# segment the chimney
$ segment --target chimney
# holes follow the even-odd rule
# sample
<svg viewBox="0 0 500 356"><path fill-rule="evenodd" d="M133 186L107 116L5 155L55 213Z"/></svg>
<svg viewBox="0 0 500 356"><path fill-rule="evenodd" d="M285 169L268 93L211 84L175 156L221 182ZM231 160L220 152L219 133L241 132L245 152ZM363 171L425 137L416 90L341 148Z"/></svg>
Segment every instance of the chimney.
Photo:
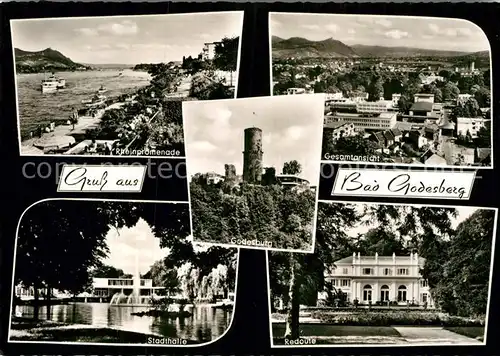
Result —
<svg viewBox="0 0 500 356"><path fill-rule="evenodd" d="M416 252L414 255L415 264L419 265L418 264L419 262L418 259L418 255Z"/></svg>
<svg viewBox="0 0 500 356"><path fill-rule="evenodd" d="M413 252L411 252L410 255L410 261L413 261Z"/></svg>
<svg viewBox="0 0 500 356"><path fill-rule="evenodd" d="M360 252L358 252L357 255L358 260L360 260Z"/></svg>
<svg viewBox="0 0 500 356"><path fill-rule="evenodd" d="M393 258L393 263L395 263L396 257L395 253L393 251L392 260Z"/></svg>
<svg viewBox="0 0 500 356"><path fill-rule="evenodd" d="M353 252L353 262L355 262L356 258L356 254L357 253Z"/></svg>
<svg viewBox="0 0 500 356"><path fill-rule="evenodd" d="M378 260L378 252L376 252L375 255L375 261L377 264Z"/></svg>

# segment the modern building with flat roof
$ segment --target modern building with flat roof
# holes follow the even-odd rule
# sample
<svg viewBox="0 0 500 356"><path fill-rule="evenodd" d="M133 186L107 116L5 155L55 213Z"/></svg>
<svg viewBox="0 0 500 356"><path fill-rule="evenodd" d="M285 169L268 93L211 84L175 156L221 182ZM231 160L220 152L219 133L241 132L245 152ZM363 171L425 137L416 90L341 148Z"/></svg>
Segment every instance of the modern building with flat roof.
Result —
<svg viewBox="0 0 500 356"><path fill-rule="evenodd" d="M365 101L356 103L356 110L358 113L365 114L378 114L387 112L393 108L393 101L391 100L380 100L378 101L371 102L369 101Z"/></svg>
<svg viewBox="0 0 500 356"><path fill-rule="evenodd" d="M368 115L345 113L327 114L324 121L326 125L336 122L342 121L343 122L352 123L355 129L359 131L364 130L387 130L392 128L396 125L397 119L397 112L384 112L377 115Z"/></svg>

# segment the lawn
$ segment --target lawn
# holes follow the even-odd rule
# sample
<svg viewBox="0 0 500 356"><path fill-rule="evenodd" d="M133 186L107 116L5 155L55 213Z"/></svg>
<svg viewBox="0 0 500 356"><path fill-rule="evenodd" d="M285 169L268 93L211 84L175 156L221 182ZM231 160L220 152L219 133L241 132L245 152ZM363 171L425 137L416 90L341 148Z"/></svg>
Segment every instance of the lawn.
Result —
<svg viewBox="0 0 500 356"><path fill-rule="evenodd" d="M481 337L481 340L483 340L485 335L485 328L483 327L478 327L473 326L469 327L446 327L443 329L472 338L476 338Z"/></svg>
<svg viewBox="0 0 500 356"><path fill-rule="evenodd" d="M402 336L392 327L380 326L357 326L335 325L311 324L300 324L300 335L304 337L315 336L319 337L324 336L336 336L340 337L345 336L363 336L368 337L372 336L377 337L398 337ZM285 330L285 324L281 323L273 323L272 328L274 337L283 337Z"/></svg>

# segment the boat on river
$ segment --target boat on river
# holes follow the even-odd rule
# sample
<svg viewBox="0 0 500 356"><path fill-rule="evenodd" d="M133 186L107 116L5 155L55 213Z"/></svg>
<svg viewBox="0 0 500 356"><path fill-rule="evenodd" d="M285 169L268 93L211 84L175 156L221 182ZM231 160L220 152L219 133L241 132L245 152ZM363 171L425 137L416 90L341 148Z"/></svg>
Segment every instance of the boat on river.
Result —
<svg viewBox="0 0 500 356"><path fill-rule="evenodd" d="M102 94L106 92L107 92L107 88L105 86L101 85L97 92L98 94Z"/></svg>
<svg viewBox="0 0 500 356"><path fill-rule="evenodd" d="M107 97L101 94L96 93L92 98L88 99L84 99L82 100L82 104L84 104L88 107L92 107L101 105L105 104Z"/></svg>
<svg viewBox="0 0 500 356"><path fill-rule="evenodd" d="M60 89L64 89L66 84L65 79L56 76L56 75L52 74L52 75L42 80L41 85L41 92L44 93L55 92Z"/></svg>

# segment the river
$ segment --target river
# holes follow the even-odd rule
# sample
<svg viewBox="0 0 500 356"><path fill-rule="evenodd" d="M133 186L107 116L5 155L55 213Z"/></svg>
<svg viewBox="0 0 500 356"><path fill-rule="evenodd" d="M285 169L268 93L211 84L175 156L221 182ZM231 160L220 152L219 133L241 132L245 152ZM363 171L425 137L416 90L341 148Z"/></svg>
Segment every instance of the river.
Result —
<svg viewBox="0 0 500 356"><path fill-rule="evenodd" d="M102 84L108 90L104 95L111 97L133 92L139 88L148 85L151 78L148 73L127 69L123 70L115 69L101 70L56 73L56 75L66 80L66 88L53 93L41 93L40 87L41 81L48 75L43 73L18 74L16 77L18 94L18 110L20 125L21 137L26 137L41 124L46 125L52 121L66 121L74 108L82 108L82 100L91 98Z"/></svg>
<svg viewBox="0 0 500 356"><path fill-rule="evenodd" d="M201 343L214 340L223 335L231 323L232 311L225 311L221 309L213 309L209 306L200 305L193 308L185 308L193 313L193 317L172 319L145 316L141 317L132 315L131 312L146 311L148 307L134 307L110 305L106 303L71 303L73 304L51 306L51 320L73 324L82 324L100 327L114 327L124 330L148 334L154 333L165 337L186 339ZM33 306L16 306L16 315L22 313L23 318L33 316ZM47 319L46 307L40 307L39 319Z"/></svg>

